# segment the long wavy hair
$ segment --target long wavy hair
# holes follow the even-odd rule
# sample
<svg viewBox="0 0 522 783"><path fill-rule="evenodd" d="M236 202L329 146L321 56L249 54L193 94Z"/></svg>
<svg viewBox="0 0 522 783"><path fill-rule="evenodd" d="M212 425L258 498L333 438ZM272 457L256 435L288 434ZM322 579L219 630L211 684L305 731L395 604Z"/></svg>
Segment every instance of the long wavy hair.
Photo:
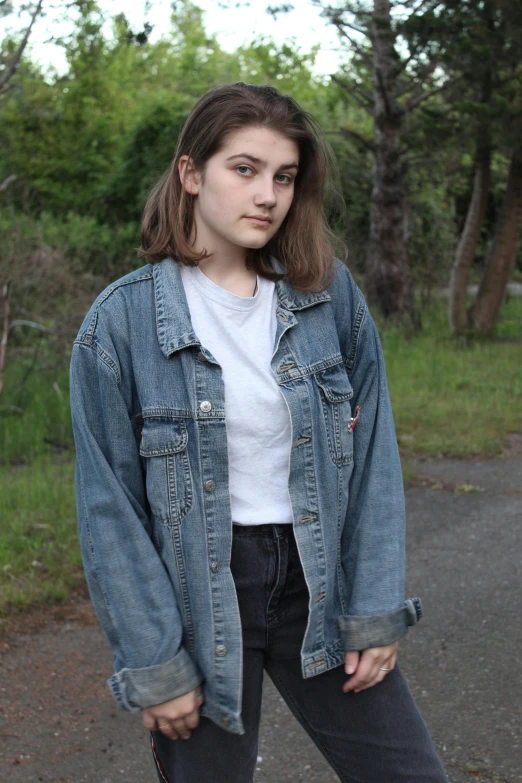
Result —
<svg viewBox="0 0 522 783"><path fill-rule="evenodd" d="M213 89L203 96L194 106L181 131L172 163L150 192L143 214L140 254L153 263L171 257L179 263L194 266L212 254L207 252L197 253L190 243L194 219L194 196L184 190L178 172L178 163L182 155L189 155L198 171L203 171L207 161L222 148L229 133L247 127L269 128L295 142L299 151L299 169L295 182L294 197L288 213L278 231L264 247L247 251L246 265L273 282L286 276L291 285L304 292L323 289L329 285L334 275L334 248L344 247L329 228L327 214L334 202L342 204L339 189L335 187L336 175L335 158L316 121L290 97L269 86L258 86L240 83ZM272 254L284 264L285 274L277 274L267 261Z"/></svg>

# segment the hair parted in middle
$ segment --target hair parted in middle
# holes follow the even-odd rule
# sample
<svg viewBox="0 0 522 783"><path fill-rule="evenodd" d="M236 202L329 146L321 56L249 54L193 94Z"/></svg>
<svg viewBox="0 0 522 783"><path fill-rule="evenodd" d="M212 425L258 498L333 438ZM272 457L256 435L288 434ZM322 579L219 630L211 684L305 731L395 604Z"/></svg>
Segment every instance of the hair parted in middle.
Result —
<svg viewBox="0 0 522 783"><path fill-rule="evenodd" d="M247 127L261 127L275 131L295 142L299 151L299 169L295 182L294 197L288 213L278 231L264 247L247 251L246 265L272 281L285 276L296 289L303 291L321 290L331 283L334 273L334 246L340 244L330 229L326 218L327 200L332 195L341 201L338 190L331 187L335 177L335 158L316 121L290 97L283 95L273 87L239 83L213 89L200 98L189 115L179 136L173 161L149 195L143 215L140 254L153 263L171 257L179 263L194 266L212 254L196 252L190 244L194 221L194 196L186 192L179 178L178 165L181 155L188 155L197 170L204 172L206 162L224 146L228 133ZM277 274L267 261L270 255L277 257L284 264L285 275Z"/></svg>

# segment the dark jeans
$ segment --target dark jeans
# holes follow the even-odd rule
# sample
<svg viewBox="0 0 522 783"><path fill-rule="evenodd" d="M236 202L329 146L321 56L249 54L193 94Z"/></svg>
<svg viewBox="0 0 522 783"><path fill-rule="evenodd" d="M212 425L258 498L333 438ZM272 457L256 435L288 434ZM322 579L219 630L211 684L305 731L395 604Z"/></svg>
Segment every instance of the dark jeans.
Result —
<svg viewBox="0 0 522 783"><path fill-rule="evenodd" d="M171 740L160 732L150 733L159 781L171 783L252 783L257 758L263 675L265 669L292 712L342 781L355 783L448 783L428 732L399 667L390 672L381 683L358 693L343 693L342 685L348 678L342 665L306 680L301 673L300 649L307 623L308 593L291 525L234 526L231 567L236 587L242 624L244 665L242 716L246 734L240 735L229 733L207 718L203 718L188 740Z"/></svg>

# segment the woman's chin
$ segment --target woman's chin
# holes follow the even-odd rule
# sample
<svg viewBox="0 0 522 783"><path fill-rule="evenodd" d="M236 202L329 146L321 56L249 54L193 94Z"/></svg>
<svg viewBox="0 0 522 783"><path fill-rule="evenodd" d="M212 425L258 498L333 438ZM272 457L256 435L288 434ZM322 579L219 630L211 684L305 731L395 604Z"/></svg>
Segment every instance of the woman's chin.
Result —
<svg viewBox="0 0 522 783"><path fill-rule="evenodd" d="M270 237L258 237L260 238L250 240L243 246L247 249L254 250L263 248L269 241Z"/></svg>

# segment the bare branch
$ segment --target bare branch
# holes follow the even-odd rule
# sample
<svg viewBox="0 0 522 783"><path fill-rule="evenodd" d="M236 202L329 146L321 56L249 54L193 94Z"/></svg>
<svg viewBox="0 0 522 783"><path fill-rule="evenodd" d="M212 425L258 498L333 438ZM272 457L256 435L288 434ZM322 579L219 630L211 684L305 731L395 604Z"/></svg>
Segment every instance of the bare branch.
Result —
<svg viewBox="0 0 522 783"><path fill-rule="evenodd" d="M346 39L357 52L366 65L371 68L372 66L372 58L364 48L350 35L345 30L346 27L354 30L366 36L370 35L368 31L353 25L342 20L339 14L330 16L330 21L336 28L341 36Z"/></svg>
<svg viewBox="0 0 522 783"><path fill-rule="evenodd" d="M372 58L370 54L347 33L345 31L338 28L341 35L343 37L347 40L361 58L366 65L371 69L373 64Z"/></svg>
<svg viewBox="0 0 522 783"><path fill-rule="evenodd" d="M0 193L2 193L6 191L9 186L13 182L18 178L16 174L10 174L0 185Z"/></svg>
<svg viewBox="0 0 522 783"><path fill-rule="evenodd" d="M43 0L39 0L37 5L33 13L30 23L20 44L17 51L0 79L0 92L2 92L18 68L22 55L27 45L31 31L36 20L41 11L43 3Z"/></svg>
<svg viewBox="0 0 522 783"><path fill-rule="evenodd" d="M372 94L367 92L359 83L353 80L353 89L355 93L357 93L366 108L373 110L374 103L374 99Z"/></svg>
<svg viewBox="0 0 522 783"><path fill-rule="evenodd" d="M416 46L412 48L409 56L398 66L394 70L395 76L398 77L403 72L404 72L410 63L418 54L418 53L424 48L420 46Z"/></svg>
<svg viewBox="0 0 522 783"><path fill-rule="evenodd" d="M368 36L368 30L347 21L341 18L340 14L331 17L330 21L336 26L348 27L354 31L365 36Z"/></svg>
<svg viewBox="0 0 522 783"><path fill-rule="evenodd" d="M14 320L9 325L9 330L19 326L27 326L44 332L51 333L56 333L56 331L48 328L43 325L33 321L25 320Z"/></svg>
<svg viewBox="0 0 522 783"><path fill-rule="evenodd" d="M423 102L429 98L445 89L451 85L461 80L463 76L458 76L446 80L442 85L427 92L419 95L413 96L400 107L401 114L407 114Z"/></svg>
<svg viewBox="0 0 522 783"><path fill-rule="evenodd" d="M352 138L357 141L367 149L373 153L375 149L375 146L373 141L362 136L361 134L354 130L349 128L341 128L339 132L342 135L347 138Z"/></svg>
<svg viewBox="0 0 522 783"><path fill-rule="evenodd" d="M9 283L3 285L2 290L2 297L4 302L3 313L3 331L2 338L0 342L0 394L2 393L3 387L3 378L8 337L9 327Z"/></svg>
<svg viewBox="0 0 522 783"><path fill-rule="evenodd" d="M423 85L432 74L440 63L440 60L433 60L425 67L420 69L416 76L406 81L403 87L395 93L397 98L415 89L415 96L420 95L419 90L422 90Z"/></svg>
<svg viewBox="0 0 522 783"><path fill-rule="evenodd" d="M334 74L330 74L331 80L352 96L361 108L370 113L373 113L373 108L374 104L372 96L364 91L357 83L349 84L340 79Z"/></svg>
<svg viewBox="0 0 522 783"><path fill-rule="evenodd" d="M373 107L373 96L371 92L367 92L361 84L352 79L350 83L344 81L333 73L330 73L330 79L341 87L356 98L355 92L359 103L363 108L368 109Z"/></svg>

